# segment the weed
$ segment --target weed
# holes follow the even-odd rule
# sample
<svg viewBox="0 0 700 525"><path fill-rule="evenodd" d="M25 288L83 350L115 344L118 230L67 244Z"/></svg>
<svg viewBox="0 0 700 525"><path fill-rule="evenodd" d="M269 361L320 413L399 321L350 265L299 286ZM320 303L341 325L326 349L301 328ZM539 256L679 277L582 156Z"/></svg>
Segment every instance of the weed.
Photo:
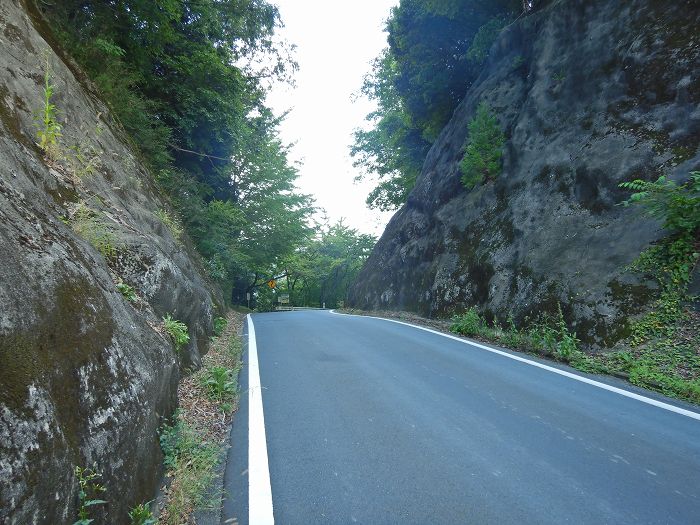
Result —
<svg viewBox="0 0 700 525"><path fill-rule="evenodd" d="M153 525L157 523L150 509L150 504L153 502L147 502L138 505L132 509L129 513L129 517L131 521L131 525Z"/></svg>
<svg viewBox="0 0 700 525"><path fill-rule="evenodd" d="M190 338L186 324L180 321L173 319L171 315L167 314L163 319L164 327L175 345L176 351L180 351L182 347L189 342Z"/></svg>
<svg viewBox="0 0 700 525"><path fill-rule="evenodd" d="M226 318L222 317L218 317L214 319L214 332L217 336L221 336L225 329L226 329L227 325L228 322Z"/></svg>
<svg viewBox="0 0 700 525"><path fill-rule="evenodd" d="M104 493L106 489L96 481L101 475L96 472L94 468L82 468L76 465L74 471L78 481L78 498L79 502L78 513L78 520L72 525L88 525L94 521L90 516L90 509L95 506L105 504L108 502L97 497L100 493Z"/></svg>
<svg viewBox="0 0 700 525"><path fill-rule="evenodd" d="M66 155L65 159L68 164L68 169L74 178L75 183L86 177L94 175L100 167L102 161L101 157L102 153L92 146L81 143L70 148L70 154Z"/></svg>
<svg viewBox="0 0 700 525"><path fill-rule="evenodd" d="M36 118L39 127L37 134L39 141L38 145L48 158L55 161L60 157L60 149L58 141L61 136L61 127L57 120L57 108L52 102L55 89L51 81L52 72L49 60L49 55L47 51L45 59L44 84L42 106Z"/></svg>
<svg viewBox="0 0 700 525"><path fill-rule="evenodd" d="M116 283L117 290L130 302L134 303L138 301L138 298L133 287L123 282Z"/></svg>
<svg viewBox="0 0 700 525"><path fill-rule="evenodd" d="M74 232L86 240L106 258L113 258L117 253L117 246L116 237L112 229L103 220L98 217L96 212L87 206L83 200L72 210L71 222L71 226Z"/></svg>
<svg viewBox="0 0 700 525"><path fill-rule="evenodd" d="M485 322L480 316L476 307L470 307L465 313L460 316L455 316L453 319L453 323L450 327L450 331L463 335L469 336L480 335L486 326Z"/></svg>
<svg viewBox="0 0 700 525"><path fill-rule="evenodd" d="M207 369L201 378L200 383L207 393L207 396L211 399L220 402L227 400L233 399L237 392L238 388L237 377L233 370L220 366L215 366Z"/></svg>
<svg viewBox="0 0 700 525"><path fill-rule="evenodd" d="M181 237L183 233L183 228L178 217L170 214L167 210L160 209L155 212L155 214L158 218L168 229L176 240L176 241L180 241Z"/></svg>

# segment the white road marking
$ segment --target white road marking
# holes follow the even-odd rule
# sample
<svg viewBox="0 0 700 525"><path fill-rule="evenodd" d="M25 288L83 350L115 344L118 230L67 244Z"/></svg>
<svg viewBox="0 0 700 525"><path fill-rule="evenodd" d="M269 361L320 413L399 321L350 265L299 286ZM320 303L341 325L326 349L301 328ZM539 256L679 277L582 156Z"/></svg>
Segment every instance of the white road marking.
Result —
<svg viewBox="0 0 700 525"><path fill-rule="evenodd" d="M248 367L249 425L248 475L249 503L249 525L274 525L273 506L268 461L260 376L255 332L251 316L247 315L248 335Z"/></svg>
<svg viewBox="0 0 700 525"><path fill-rule="evenodd" d="M354 316L357 317L366 317L399 324L428 332L494 353L553 373L615 393L672 412L700 421L700 414L689 410L660 401L610 385L560 369L505 352L479 343L424 327L401 321L371 316ZM341 314L332 309L330 313L337 315L352 315L350 314Z"/></svg>

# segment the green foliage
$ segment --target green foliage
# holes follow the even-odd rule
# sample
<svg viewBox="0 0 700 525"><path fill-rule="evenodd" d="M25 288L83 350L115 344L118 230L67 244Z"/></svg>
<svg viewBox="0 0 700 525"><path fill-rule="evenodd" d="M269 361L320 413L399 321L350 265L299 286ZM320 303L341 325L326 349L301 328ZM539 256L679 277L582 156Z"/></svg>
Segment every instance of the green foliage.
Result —
<svg viewBox="0 0 700 525"><path fill-rule="evenodd" d="M276 135L280 120L265 105L265 95L271 81L287 81L297 65L289 58L289 49L274 33L281 25L277 7L265 0L241 3L235 0L184 2L176 0L105 3L97 0L67 0L59 2L41 2L39 6L59 40L90 76L156 176L157 184L171 196L172 212L159 211L159 217L178 239L185 230L204 259L211 277L230 292L231 282L254 280L255 274L268 274L314 234L309 221L313 210L311 198L296 191L297 168L287 159L287 148ZM96 169L97 157L84 149L75 153L76 164L86 175Z"/></svg>
<svg viewBox="0 0 700 525"><path fill-rule="evenodd" d="M463 184L468 190L483 182L495 178L500 174L501 166L502 148L506 140L495 116L491 114L487 104L481 103L478 107L475 117L469 124L469 134L465 154L460 164Z"/></svg>
<svg viewBox="0 0 700 525"><path fill-rule="evenodd" d="M659 282L661 293L652 310L632 326L632 343L638 345L654 337L671 337L675 329L675 323L683 318L683 303L688 300L687 290L698 263L700 248L700 171L691 172L689 179L682 184L660 177L654 182L638 180L619 184L623 188L633 190L630 199L622 203L626 206L633 204L642 206L648 215L660 220L669 235L660 242L644 251L632 265L630 269L651 275Z"/></svg>
<svg viewBox="0 0 700 525"><path fill-rule="evenodd" d="M467 58L471 63L479 65L483 64L489 56L490 49L505 25L507 24L508 20L502 16L498 16L493 18L479 28L466 54Z"/></svg>
<svg viewBox="0 0 700 525"><path fill-rule="evenodd" d="M75 465L74 472L78 482L78 520L72 525L88 525L94 521L90 516L91 507L105 504L108 502L99 498L98 495L107 491L104 487L96 481L101 476L92 468L82 468Z"/></svg>
<svg viewBox="0 0 700 525"><path fill-rule="evenodd" d="M87 206L86 202L80 201L73 211L70 221L72 229L80 236L86 240L106 258L112 258L116 256L118 248L117 238L113 230L100 216L96 211Z"/></svg>
<svg viewBox="0 0 700 525"><path fill-rule="evenodd" d="M279 281L279 293L289 293L292 304L298 306L321 306L325 303L326 307L333 308L342 305L346 298L350 286L357 276L372 250L376 240L373 236L362 234L343 224L342 220L335 224L323 226L317 236L284 259L280 266L280 271L285 277ZM269 300L275 300L268 291L260 290L259 299L265 300L264 292ZM258 309L262 306L259 300Z"/></svg>
<svg viewBox="0 0 700 525"><path fill-rule="evenodd" d="M558 359L565 362L569 362L577 358L581 358L581 353L579 349L580 342L575 333L571 333L566 325L560 305L558 303L557 317L554 319L543 318L540 322L533 324L528 331L528 335L535 349L543 353L552 355Z"/></svg>
<svg viewBox="0 0 700 525"><path fill-rule="evenodd" d="M48 52L45 61L44 81L42 107L37 118L39 128L37 134L39 141L39 146L48 158L55 161L60 155L60 150L58 141L61 136L61 127L57 119L57 109L52 100L55 88L51 82L51 77L52 71L50 65Z"/></svg>
<svg viewBox="0 0 700 525"><path fill-rule="evenodd" d="M190 338L186 324L180 321L173 319L171 315L167 314L163 319L164 328L172 340L175 345L176 351L180 351L182 347L189 342Z"/></svg>
<svg viewBox="0 0 700 525"><path fill-rule="evenodd" d="M220 402L234 399L238 389L237 375L236 371L220 366L214 366L207 369L201 378L200 384L205 390L209 398L215 401Z"/></svg>
<svg viewBox="0 0 700 525"><path fill-rule="evenodd" d="M138 505L132 509L129 513L129 517L131 521L131 525L154 525L158 522L154 517L150 509L151 502L147 502Z"/></svg>
<svg viewBox="0 0 700 525"><path fill-rule="evenodd" d="M134 303L138 301L138 298L133 287L123 282L116 283L117 290L130 302Z"/></svg>
<svg viewBox="0 0 700 525"><path fill-rule="evenodd" d="M216 336L221 336L227 327L228 321L225 317L218 317L214 319L214 332Z"/></svg>
<svg viewBox="0 0 700 525"><path fill-rule="evenodd" d="M366 173L377 177L377 185L366 200L371 208L394 209L404 203L417 178L430 147L475 79L479 76L492 43L507 20L523 6L515 0L403 0L392 11L387 24L389 47L373 62L371 73L366 76L360 93L377 104L377 109L366 116L367 129L356 129L351 150L357 167L363 168Z"/></svg>
<svg viewBox="0 0 700 525"><path fill-rule="evenodd" d="M463 315L453 317L453 324L450 327L450 331L462 335L469 336L482 335L484 330L487 326L485 321L481 317L476 307L470 307Z"/></svg>

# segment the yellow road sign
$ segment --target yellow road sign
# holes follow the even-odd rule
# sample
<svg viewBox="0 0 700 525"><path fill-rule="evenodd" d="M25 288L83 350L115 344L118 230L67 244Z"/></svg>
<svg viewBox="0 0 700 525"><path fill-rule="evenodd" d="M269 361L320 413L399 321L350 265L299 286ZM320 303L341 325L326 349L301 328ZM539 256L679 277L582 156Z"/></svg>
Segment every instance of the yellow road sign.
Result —
<svg viewBox="0 0 700 525"><path fill-rule="evenodd" d="M276 286L276 281L274 279L270 279L267 283L268 286L272 289L274 289Z"/></svg>

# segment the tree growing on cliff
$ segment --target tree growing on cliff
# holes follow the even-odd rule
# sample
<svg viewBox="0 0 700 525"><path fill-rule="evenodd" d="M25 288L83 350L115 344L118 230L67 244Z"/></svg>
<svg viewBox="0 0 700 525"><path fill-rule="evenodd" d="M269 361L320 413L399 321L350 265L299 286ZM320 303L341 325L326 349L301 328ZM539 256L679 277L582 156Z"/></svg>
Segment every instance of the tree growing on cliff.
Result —
<svg viewBox="0 0 700 525"><path fill-rule="evenodd" d="M361 91L364 96L377 103L377 109L366 116L367 128L356 131L351 153L355 159L355 165L378 177L378 184L366 200L370 208L395 209L405 202L414 185L428 151L471 85L481 72L491 47L504 25L518 14L524 5L518 0L401 0L387 22L388 46L375 61L371 73L366 77Z"/></svg>
<svg viewBox="0 0 700 525"><path fill-rule="evenodd" d="M494 179L500 174L501 168L502 148L506 139L496 118L491 112L488 105L483 102L478 107L475 117L469 124L469 134L464 157L460 162L461 180L466 189L470 189L487 180Z"/></svg>

